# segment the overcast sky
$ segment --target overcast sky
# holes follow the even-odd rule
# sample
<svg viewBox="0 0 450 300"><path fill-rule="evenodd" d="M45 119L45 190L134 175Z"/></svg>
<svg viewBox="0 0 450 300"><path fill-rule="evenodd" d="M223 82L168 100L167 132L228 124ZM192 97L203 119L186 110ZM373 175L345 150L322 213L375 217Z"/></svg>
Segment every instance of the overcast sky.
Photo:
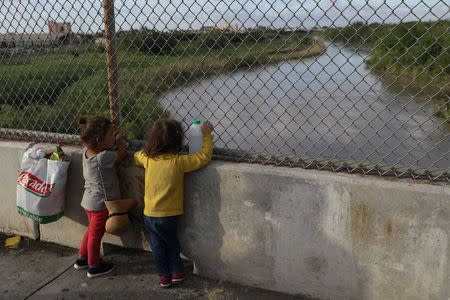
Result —
<svg viewBox="0 0 450 300"><path fill-rule="evenodd" d="M350 1L340 0L299 1L265 0L237 0L233 1L205 0L179 0L161 1L126 0L115 1L117 30L139 29L143 26L160 30L187 29L197 29L203 26L211 26L226 22L236 23L239 28L248 28L256 25L273 26L278 28L286 26L293 27L297 26L309 28L316 26L344 26L357 20L361 21L385 23L397 23L401 21L450 19L450 0L413 0L409 1L391 0ZM92 33L103 30L102 20L103 12L101 0L55 1L31 0L9 1L1 0L0 5L0 33L11 32L24 33L48 33L47 20L53 20L59 22L65 21L72 23L72 32Z"/></svg>

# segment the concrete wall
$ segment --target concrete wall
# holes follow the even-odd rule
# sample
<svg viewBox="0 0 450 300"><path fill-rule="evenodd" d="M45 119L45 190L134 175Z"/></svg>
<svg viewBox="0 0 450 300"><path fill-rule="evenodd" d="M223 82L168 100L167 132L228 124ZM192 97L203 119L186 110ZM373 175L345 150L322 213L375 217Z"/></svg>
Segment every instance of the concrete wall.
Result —
<svg viewBox="0 0 450 300"><path fill-rule="evenodd" d="M449 279L450 185L443 183L432 183L308 170L213 161L207 168L185 175L185 214L181 221L180 236L184 255L194 261L196 272L201 275L293 294L306 294L321 298L346 299L449 299ZM73 154L73 162L70 168L65 217L54 223L39 226L40 239L78 248L87 226L87 218L79 205L82 193L81 154L79 147L66 147L65 150ZM6 163L2 170L4 179L0 184L3 191L0 231L36 236L33 222L17 214L15 208L15 183L21 156L27 144L20 143L0 142L0 155ZM129 161L120 165L121 190L124 196L137 198L140 206L132 212L134 228L122 236L106 235L103 241L119 245L149 249L143 230L141 213L143 204L144 172Z"/></svg>

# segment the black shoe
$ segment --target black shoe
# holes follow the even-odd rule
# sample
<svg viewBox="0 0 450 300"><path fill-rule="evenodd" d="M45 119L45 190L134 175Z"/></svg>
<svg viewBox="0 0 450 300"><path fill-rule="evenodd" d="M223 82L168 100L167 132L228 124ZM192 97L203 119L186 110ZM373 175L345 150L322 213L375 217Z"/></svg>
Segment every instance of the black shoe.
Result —
<svg viewBox="0 0 450 300"><path fill-rule="evenodd" d="M88 268L88 260L86 259L81 259L77 258L76 261L73 266L74 266L75 269L80 270ZM100 259L99 263L101 264L104 261L101 258Z"/></svg>
<svg viewBox="0 0 450 300"><path fill-rule="evenodd" d="M111 272L114 270L114 264L112 263L102 262L96 267L89 267L87 274L87 275L89 278L93 278L110 273Z"/></svg>
<svg viewBox="0 0 450 300"><path fill-rule="evenodd" d="M81 259L77 258L76 261L73 266L74 266L75 269L79 270L88 268L88 263L87 259Z"/></svg>

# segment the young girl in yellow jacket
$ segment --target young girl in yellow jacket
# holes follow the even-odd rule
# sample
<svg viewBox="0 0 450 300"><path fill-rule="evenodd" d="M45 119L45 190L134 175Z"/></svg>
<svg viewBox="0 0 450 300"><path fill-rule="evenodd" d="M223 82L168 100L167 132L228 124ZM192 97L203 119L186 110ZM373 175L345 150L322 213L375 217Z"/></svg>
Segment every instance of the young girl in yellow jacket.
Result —
<svg viewBox="0 0 450 300"><path fill-rule="evenodd" d="M145 148L135 153L134 157L137 165L144 167L145 171L144 221L157 270L160 277L160 286L164 288L183 281L185 276L183 263L180 257L180 247L177 234L178 217L183 214L183 183L184 173L196 170L204 166L210 161L212 156L213 140L212 131L214 126L209 122L204 122L202 126L203 140L202 150L198 153L186 155L178 155L182 148L184 135L182 126L178 121L171 119L162 119L155 123L147 139Z"/></svg>

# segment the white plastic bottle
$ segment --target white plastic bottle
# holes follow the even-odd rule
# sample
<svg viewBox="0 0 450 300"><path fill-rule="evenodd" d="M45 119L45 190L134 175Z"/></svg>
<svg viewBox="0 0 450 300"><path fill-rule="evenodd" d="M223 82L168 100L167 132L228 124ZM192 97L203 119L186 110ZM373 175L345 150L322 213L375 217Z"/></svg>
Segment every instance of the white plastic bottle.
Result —
<svg viewBox="0 0 450 300"><path fill-rule="evenodd" d="M189 153L191 154L196 153L201 151L202 147L203 139L203 135L201 129L201 122L198 120L194 120L188 131L189 147Z"/></svg>

